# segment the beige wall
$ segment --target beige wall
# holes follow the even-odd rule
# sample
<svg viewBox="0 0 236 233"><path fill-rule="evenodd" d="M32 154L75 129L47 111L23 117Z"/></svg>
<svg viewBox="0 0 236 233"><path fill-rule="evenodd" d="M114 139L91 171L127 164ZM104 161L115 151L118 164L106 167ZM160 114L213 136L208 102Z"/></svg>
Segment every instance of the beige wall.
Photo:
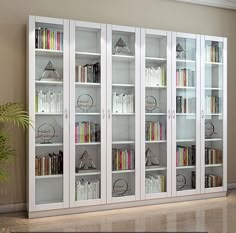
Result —
<svg viewBox="0 0 236 233"><path fill-rule="evenodd" d="M223 36L228 37L228 135L228 182L236 182L236 175L235 171L236 157L234 156L235 138L236 126L235 122L236 116L235 101L236 93L235 89L236 85L235 73L236 55L236 32L235 28L236 16L236 11L226 10L217 8L179 3L169 0L66 0L0 0L0 104L9 101L16 101L25 104L26 100L25 88L26 84L26 25L28 19L28 15L34 15L56 17L89 21L142 27L174 31ZM9 170L11 174L8 184L0 184L0 204L19 203L26 201L25 184L26 165L25 144L25 138L23 132L16 129L12 137L12 141L17 151L17 156L15 161L9 165Z"/></svg>

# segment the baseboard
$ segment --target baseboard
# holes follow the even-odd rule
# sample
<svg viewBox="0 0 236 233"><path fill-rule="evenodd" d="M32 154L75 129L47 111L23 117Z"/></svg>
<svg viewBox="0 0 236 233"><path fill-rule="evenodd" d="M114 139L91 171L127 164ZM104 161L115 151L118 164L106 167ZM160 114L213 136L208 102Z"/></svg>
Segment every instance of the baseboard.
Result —
<svg viewBox="0 0 236 233"><path fill-rule="evenodd" d="M227 187L228 189L229 190L236 189L236 183L228 183Z"/></svg>
<svg viewBox="0 0 236 233"><path fill-rule="evenodd" d="M6 213L15 212L26 211L26 203L16 203L18 204L13 204L1 205L0 203L0 213Z"/></svg>

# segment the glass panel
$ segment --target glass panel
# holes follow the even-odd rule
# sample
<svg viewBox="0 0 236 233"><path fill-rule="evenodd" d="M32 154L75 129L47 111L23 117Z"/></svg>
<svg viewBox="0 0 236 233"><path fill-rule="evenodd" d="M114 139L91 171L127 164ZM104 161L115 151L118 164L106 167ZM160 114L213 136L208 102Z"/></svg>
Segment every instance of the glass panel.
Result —
<svg viewBox="0 0 236 233"><path fill-rule="evenodd" d="M166 76L167 54L167 36L146 35L146 42L145 46L146 50L145 64L145 156L145 180L145 192L146 194L166 192L167 158L167 137L166 133L167 111L167 97Z"/></svg>
<svg viewBox="0 0 236 233"><path fill-rule="evenodd" d="M196 189L196 39L181 38L177 38L176 41L176 170L176 190L178 191Z"/></svg>
<svg viewBox="0 0 236 233"><path fill-rule="evenodd" d="M100 75L101 53L100 49L101 39L101 30L88 28L77 27L75 33L75 200L78 201L96 199L101 199L101 120L101 84Z"/></svg>
<svg viewBox="0 0 236 233"><path fill-rule="evenodd" d="M135 33L117 31L113 31L112 34L112 156L112 197L117 197L135 195Z"/></svg>
<svg viewBox="0 0 236 233"><path fill-rule="evenodd" d="M48 24L42 24L36 23L35 36L35 87L36 91L35 96L35 143L36 141L35 156L35 196L36 204L45 204L63 202L63 121L63 49L63 26Z"/></svg>
<svg viewBox="0 0 236 233"><path fill-rule="evenodd" d="M222 57L223 43L214 41L206 41L205 48L206 57L205 66L205 131L205 188L217 187L222 186L223 166L223 117L222 113L223 97L223 64Z"/></svg>

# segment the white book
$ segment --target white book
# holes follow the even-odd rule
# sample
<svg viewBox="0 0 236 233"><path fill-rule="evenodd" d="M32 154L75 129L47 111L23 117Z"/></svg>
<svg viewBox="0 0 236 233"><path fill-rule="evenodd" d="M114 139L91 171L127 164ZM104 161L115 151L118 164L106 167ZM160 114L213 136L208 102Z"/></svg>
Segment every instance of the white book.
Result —
<svg viewBox="0 0 236 233"><path fill-rule="evenodd" d="M77 81L80 82L81 82L81 72L82 66L78 66L78 74Z"/></svg>
<svg viewBox="0 0 236 233"><path fill-rule="evenodd" d="M51 175L51 158L52 157L48 156L48 163L49 171L49 175Z"/></svg>
<svg viewBox="0 0 236 233"><path fill-rule="evenodd" d="M85 77L85 81L86 83L88 78L87 75L87 67L84 67Z"/></svg>
<svg viewBox="0 0 236 233"><path fill-rule="evenodd" d="M45 156L41 157L41 175L45 175L45 157L43 157Z"/></svg>
<svg viewBox="0 0 236 233"><path fill-rule="evenodd" d="M119 94L117 96L117 111L118 113L122 113L123 112L122 103L123 97L123 93Z"/></svg>
<svg viewBox="0 0 236 233"><path fill-rule="evenodd" d="M117 96L115 91L113 94L112 92L112 112L115 113L117 112Z"/></svg>

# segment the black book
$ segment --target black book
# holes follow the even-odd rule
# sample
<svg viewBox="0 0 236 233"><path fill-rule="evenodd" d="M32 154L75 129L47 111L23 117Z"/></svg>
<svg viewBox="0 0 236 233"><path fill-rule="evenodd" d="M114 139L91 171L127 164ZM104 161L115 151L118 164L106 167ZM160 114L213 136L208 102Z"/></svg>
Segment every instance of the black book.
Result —
<svg viewBox="0 0 236 233"><path fill-rule="evenodd" d="M39 29L35 29L35 48L36 48L40 47L38 45L38 40L39 38L38 37Z"/></svg>
<svg viewBox="0 0 236 233"><path fill-rule="evenodd" d="M182 96L176 96L176 113L182 113Z"/></svg>
<svg viewBox="0 0 236 233"><path fill-rule="evenodd" d="M192 171L192 175L191 179L192 183L191 181L192 185L192 189L195 189L196 187L196 172L194 171Z"/></svg>
<svg viewBox="0 0 236 233"><path fill-rule="evenodd" d="M196 165L196 146L194 145L192 145L192 165Z"/></svg>
<svg viewBox="0 0 236 233"><path fill-rule="evenodd" d="M209 148L205 148L205 164L209 164L209 157L208 156Z"/></svg>

